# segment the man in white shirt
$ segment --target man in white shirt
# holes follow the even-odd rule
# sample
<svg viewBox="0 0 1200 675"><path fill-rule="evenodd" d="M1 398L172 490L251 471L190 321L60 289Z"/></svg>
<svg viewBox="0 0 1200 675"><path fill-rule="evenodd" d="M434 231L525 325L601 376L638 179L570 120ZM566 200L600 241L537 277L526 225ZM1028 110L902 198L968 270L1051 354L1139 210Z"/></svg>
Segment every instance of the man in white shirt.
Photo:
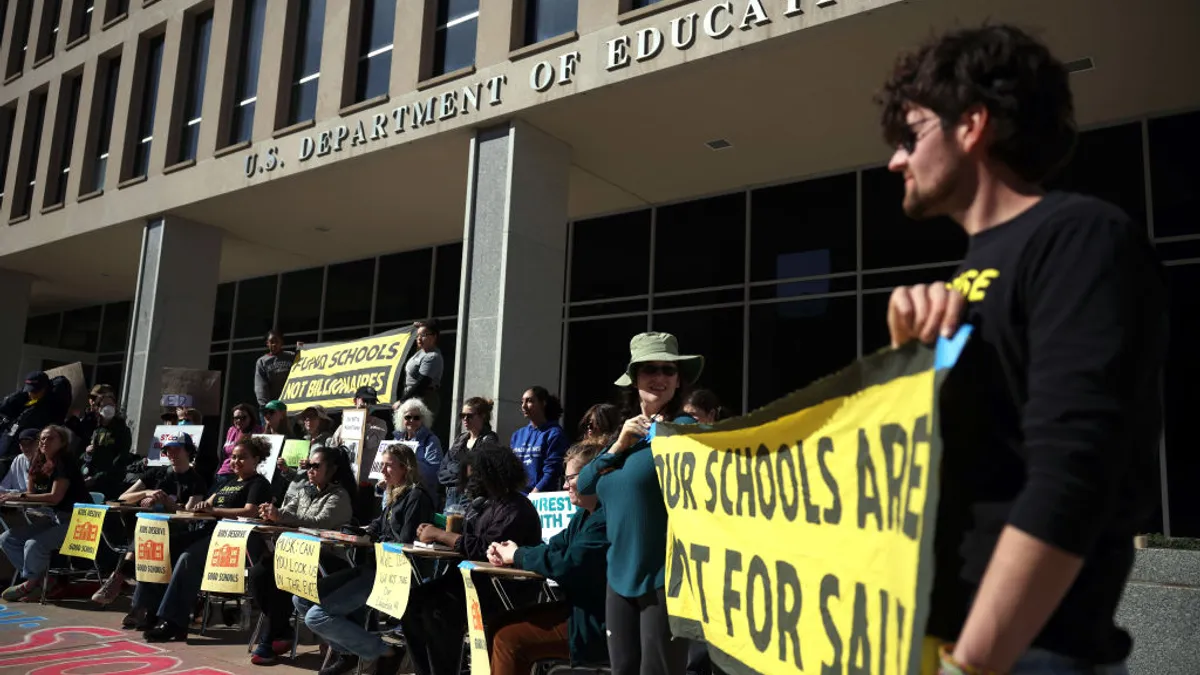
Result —
<svg viewBox="0 0 1200 675"><path fill-rule="evenodd" d="M7 474L0 483L0 489L22 492L27 491L28 474L31 462L38 449L38 438L40 431L36 429L25 429L20 433L18 438L21 454L16 457L12 463Z"/></svg>

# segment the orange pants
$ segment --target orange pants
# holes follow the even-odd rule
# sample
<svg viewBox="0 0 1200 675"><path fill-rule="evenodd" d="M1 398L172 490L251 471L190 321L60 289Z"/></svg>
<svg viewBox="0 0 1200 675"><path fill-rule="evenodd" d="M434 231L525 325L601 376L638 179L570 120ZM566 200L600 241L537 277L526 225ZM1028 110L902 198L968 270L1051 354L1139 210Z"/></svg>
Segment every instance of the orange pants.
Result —
<svg viewBox="0 0 1200 675"><path fill-rule="evenodd" d="M528 675L536 662L548 659L569 659L569 649L567 620L570 610L565 603L538 604L505 615L503 625L494 632L491 657L492 675Z"/></svg>

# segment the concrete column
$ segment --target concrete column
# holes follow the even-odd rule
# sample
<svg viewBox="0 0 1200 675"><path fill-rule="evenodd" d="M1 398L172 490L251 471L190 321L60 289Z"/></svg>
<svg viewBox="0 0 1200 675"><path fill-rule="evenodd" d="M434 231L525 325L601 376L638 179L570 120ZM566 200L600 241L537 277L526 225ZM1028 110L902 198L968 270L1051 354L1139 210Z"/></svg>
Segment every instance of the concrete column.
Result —
<svg viewBox="0 0 1200 675"><path fill-rule="evenodd" d="M514 45L514 20L516 12L516 2L524 0L490 0L485 8L481 7L477 21L476 66L481 69L506 61Z"/></svg>
<svg viewBox="0 0 1200 675"><path fill-rule="evenodd" d="M566 256L570 147L519 119L510 124L477 131L471 146L459 316L458 355L451 412L457 411L462 399L479 395L496 400L496 430L503 440L524 423L518 408L523 390L538 383L554 392L560 379L562 309Z"/></svg>
<svg viewBox="0 0 1200 675"><path fill-rule="evenodd" d="M135 449L144 456L154 428L160 422L161 372L163 367L207 368L217 287L222 236L219 229L170 216L146 222L133 313L133 326L121 392L133 431Z"/></svg>
<svg viewBox="0 0 1200 675"><path fill-rule="evenodd" d="M314 119L321 121L334 117L345 104L345 84L347 76L356 63L348 54L348 45L356 3L345 1L327 1L323 36L317 101Z"/></svg>
<svg viewBox="0 0 1200 675"><path fill-rule="evenodd" d="M4 321L0 321L0 391L12 392L27 371L20 371L24 341L25 327L29 311L32 277L21 273L0 269L0 316L4 316Z"/></svg>
<svg viewBox="0 0 1200 675"><path fill-rule="evenodd" d="M123 167L127 162L126 155L130 142L130 114L137 102L132 101L134 91L140 90L134 83L139 59L144 58L139 52L140 40L139 35L133 35L125 39L122 48L116 95L116 100L108 150L104 188L107 193L116 193L123 176Z"/></svg>
<svg viewBox="0 0 1200 675"><path fill-rule="evenodd" d="M414 90L419 80L425 76L423 61L426 50L423 43L426 33L426 26L432 19L433 10L428 2L410 1L401 1L397 8L395 24L389 92L394 99Z"/></svg>
<svg viewBox="0 0 1200 675"><path fill-rule="evenodd" d="M257 97L252 139L270 138L275 128L281 128L279 108L286 107L288 99L283 97L290 92L292 77L282 78L284 55L291 52L285 48L289 25L288 14L297 15L298 9L290 11L288 2L275 2L267 3L262 47L260 59ZM295 23L293 19L291 32L295 33Z"/></svg>
<svg viewBox="0 0 1200 675"><path fill-rule="evenodd" d="M230 49L233 7L232 0L215 0L213 8L213 22L209 46L209 60L207 65L204 95L201 111L202 120L198 141L197 162L213 157L220 140L222 147L228 136L228 115L225 111L231 104L233 85L236 76L231 65L236 59L230 59Z"/></svg>

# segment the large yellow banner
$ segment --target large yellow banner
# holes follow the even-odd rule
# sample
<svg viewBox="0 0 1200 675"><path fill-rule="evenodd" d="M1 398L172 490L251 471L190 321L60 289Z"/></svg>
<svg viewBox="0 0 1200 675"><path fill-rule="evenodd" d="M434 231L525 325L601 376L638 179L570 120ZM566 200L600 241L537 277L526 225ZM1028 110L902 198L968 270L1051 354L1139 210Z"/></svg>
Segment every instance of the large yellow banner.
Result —
<svg viewBox="0 0 1200 675"><path fill-rule="evenodd" d="M105 505L77 503L74 507L66 535L59 552L66 555L94 560L99 546L104 519L109 508Z"/></svg>
<svg viewBox="0 0 1200 675"><path fill-rule="evenodd" d="M274 573L276 588L320 604L320 599L318 594L319 560L321 543L318 538L308 535L288 532L280 535L275 543L274 561L275 565Z"/></svg>
<svg viewBox="0 0 1200 675"><path fill-rule="evenodd" d="M371 593L367 601L367 605L395 618L403 618L410 596L412 580L412 566L400 545L389 543L375 543L376 572Z"/></svg>
<svg viewBox="0 0 1200 675"><path fill-rule="evenodd" d="M201 589L210 592L240 594L244 592L245 570L245 548L246 540L254 528L254 524L227 520L223 520L218 523L210 541Z"/></svg>
<svg viewBox="0 0 1200 675"><path fill-rule="evenodd" d="M321 405L329 409L354 408L354 394L359 387L370 386L377 390L380 404L390 403L398 385L402 385L403 365L411 344L412 328L407 328L366 338L340 343L305 345L292 366L281 399L292 410L300 410L311 405Z"/></svg>
<svg viewBox="0 0 1200 675"><path fill-rule="evenodd" d="M935 411L938 377L934 350L914 345L877 354L749 415L710 427L656 425L652 448L669 516L667 567L668 610L674 634L708 642L714 662L730 673L870 673L882 675L919 673L932 578L932 549L941 447Z"/></svg>
<svg viewBox="0 0 1200 675"><path fill-rule="evenodd" d="M135 573L137 582L160 583L170 583L172 571L170 552L169 515L140 513L137 516L137 526L135 532Z"/></svg>

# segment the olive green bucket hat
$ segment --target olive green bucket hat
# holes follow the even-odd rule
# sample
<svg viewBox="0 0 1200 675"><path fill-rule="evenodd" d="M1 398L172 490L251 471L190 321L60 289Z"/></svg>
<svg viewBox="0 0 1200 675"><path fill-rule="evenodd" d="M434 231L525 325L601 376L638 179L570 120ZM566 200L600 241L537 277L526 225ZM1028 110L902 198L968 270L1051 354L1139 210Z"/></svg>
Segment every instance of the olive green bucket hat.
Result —
<svg viewBox="0 0 1200 675"><path fill-rule="evenodd" d="M630 342L630 360L624 374L615 381L616 385L624 387L634 385L634 375L638 364L650 362L675 362L680 372L681 381L693 385L701 374L704 364L704 357L699 355L680 355L677 340L673 334L658 332L648 332L635 335Z"/></svg>

